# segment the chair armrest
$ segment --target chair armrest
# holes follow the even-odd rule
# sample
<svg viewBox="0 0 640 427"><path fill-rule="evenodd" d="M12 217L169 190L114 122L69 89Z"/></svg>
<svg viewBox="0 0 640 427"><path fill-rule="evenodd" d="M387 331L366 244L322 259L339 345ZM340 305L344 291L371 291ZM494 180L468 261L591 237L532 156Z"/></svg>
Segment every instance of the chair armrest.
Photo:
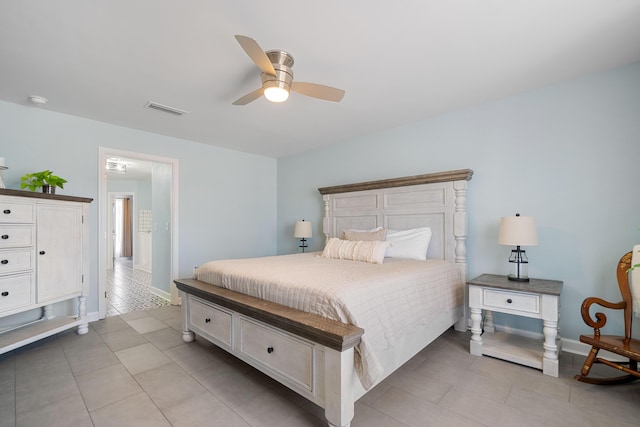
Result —
<svg viewBox="0 0 640 427"><path fill-rule="evenodd" d="M627 305L625 301L614 303L595 297L589 297L584 300L581 307L581 314L583 319L586 324L592 327L596 330L596 335L599 335L599 329L605 326L607 318L605 314L601 312L595 312L596 321L592 319L589 312L592 305L596 304L609 309L625 309Z"/></svg>

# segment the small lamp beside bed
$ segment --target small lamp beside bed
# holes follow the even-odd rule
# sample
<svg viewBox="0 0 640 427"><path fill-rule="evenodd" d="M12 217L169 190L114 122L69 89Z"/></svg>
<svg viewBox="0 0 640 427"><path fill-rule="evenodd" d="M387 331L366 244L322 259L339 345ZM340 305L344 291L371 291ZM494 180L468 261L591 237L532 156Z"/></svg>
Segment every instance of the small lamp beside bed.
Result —
<svg viewBox="0 0 640 427"><path fill-rule="evenodd" d="M306 248L308 247L306 238L312 238L312 227L311 223L304 220L300 221L297 221L295 226L294 233L294 238L301 238L299 247L302 248L302 252L304 253Z"/></svg>
<svg viewBox="0 0 640 427"><path fill-rule="evenodd" d="M529 216L522 216L518 213L512 217L505 217L501 218L498 238L499 244L503 245L516 246L516 249L511 250L511 255L509 259L510 267L510 273L508 277L509 280L521 282L529 282L528 271L527 273L528 260L525 251L521 249L521 246L533 246L538 244L538 242L535 219Z"/></svg>

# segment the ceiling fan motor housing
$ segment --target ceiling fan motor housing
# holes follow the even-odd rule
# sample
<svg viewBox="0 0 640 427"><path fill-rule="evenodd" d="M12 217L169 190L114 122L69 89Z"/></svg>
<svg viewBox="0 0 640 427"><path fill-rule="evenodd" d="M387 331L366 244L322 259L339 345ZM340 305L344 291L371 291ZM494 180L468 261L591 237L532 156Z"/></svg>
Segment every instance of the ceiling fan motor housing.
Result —
<svg viewBox="0 0 640 427"><path fill-rule="evenodd" d="M265 52L267 56L272 64L276 74L275 76L262 72L261 77L263 90L270 87L276 87L283 88L290 92L293 75L292 67L294 63L293 57L287 52L279 50L271 50Z"/></svg>

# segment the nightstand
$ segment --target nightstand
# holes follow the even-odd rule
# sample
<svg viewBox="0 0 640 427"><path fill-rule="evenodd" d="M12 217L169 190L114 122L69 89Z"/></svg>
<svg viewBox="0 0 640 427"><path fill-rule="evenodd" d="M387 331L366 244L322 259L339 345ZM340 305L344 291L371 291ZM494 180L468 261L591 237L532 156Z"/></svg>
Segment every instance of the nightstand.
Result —
<svg viewBox="0 0 640 427"><path fill-rule="evenodd" d="M559 351L558 322L559 318L560 298L563 282L554 280L531 279L527 282L509 281L506 276L488 274L484 274L467 282L469 290L469 301L472 324L471 330L470 353L476 355L487 355L542 370L547 375L558 377L559 366L558 357ZM543 340L525 337L504 332L496 332L493 323L493 311L543 320ZM484 309L484 335L482 325Z"/></svg>

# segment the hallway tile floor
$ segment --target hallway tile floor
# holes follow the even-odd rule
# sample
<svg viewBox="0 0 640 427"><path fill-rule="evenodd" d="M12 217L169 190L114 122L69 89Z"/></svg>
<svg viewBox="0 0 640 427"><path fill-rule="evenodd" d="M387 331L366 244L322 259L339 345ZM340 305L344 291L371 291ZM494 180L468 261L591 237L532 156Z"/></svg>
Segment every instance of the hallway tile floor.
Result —
<svg viewBox="0 0 640 427"><path fill-rule="evenodd" d="M145 271L133 268L131 258L116 258L113 270L107 270L107 316L112 316L154 308L165 306L170 304L170 302L152 293L151 294L152 275Z"/></svg>

